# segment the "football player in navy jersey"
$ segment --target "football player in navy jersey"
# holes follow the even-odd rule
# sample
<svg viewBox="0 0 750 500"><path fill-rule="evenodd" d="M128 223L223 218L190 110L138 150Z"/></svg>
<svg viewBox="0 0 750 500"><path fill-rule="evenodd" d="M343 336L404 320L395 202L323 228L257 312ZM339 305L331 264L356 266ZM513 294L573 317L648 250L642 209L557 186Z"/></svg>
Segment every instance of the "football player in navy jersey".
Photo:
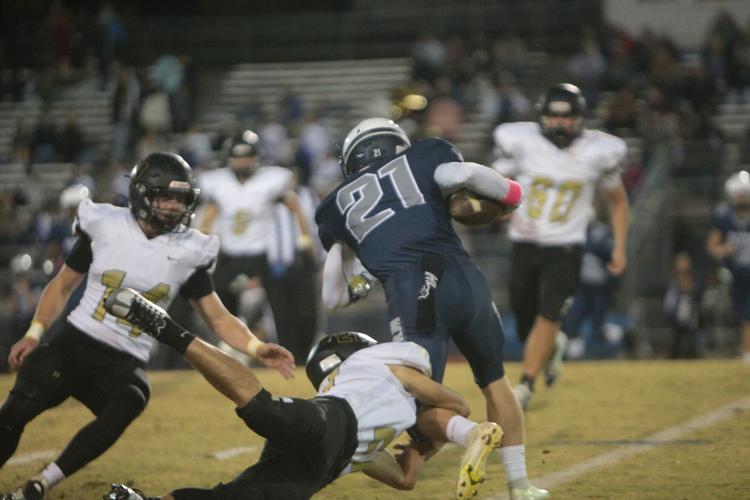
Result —
<svg viewBox="0 0 750 500"><path fill-rule="evenodd" d="M744 364L750 365L750 172L742 170L730 176L725 183L725 191L728 203L722 204L715 210L711 227L707 241L707 251L711 256L727 265L732 274L731 293L735 313L741 321L742 341L742 359Z"/></svg>
<svg viewBox="0 0 750 500"><path fill-rule="evenodd" d="M159 152L148 156L136 164L130 175L130 209L83 200L78 207L76 225L79 238L60 271L46 286L26 335L10 348L9 365L18 372L14 386L0 410L0 465L4 464L15 452L25 425L41 413L73 396L91 410L96 417L79 431L58 458L16 491L3 496L4 500L34 500L43 498L49 489L105 452L144 409L149 399L150 389L144 370L153 340L136 326L106 313L104 304L109 294L122 285L142 290L149 299L167 307L178 292L188 300L217 335L234 348L254 356L266 365L277 368L285 377L291 376L294 368L292 355L285 348L259 341L239 319L230 314L216 295L209 272L218 252L218 239L201 233L189 227L199 192L188 164L178 155ZM39 342L45 330L58 316L86 274L86 286L81 300L68 316L63 330L48 344Z"/></svg>
<svg viewBox="0 0 750 500"><path fill-rule="evenodd" d="M430 355L434 379L440 382L443 378L449 339L453 340L470 364L476 381L486 399L488 420L501 424L505 433L500 452L507 474L512 498L546 498L548 493L529 484L526 471L522 412L505 375L503 360L504 331L487 280L468 255L452 226L448 208L448 197L459 189L466 188L482 196L512 206L520 204L522 193L519 184L482 165L464 161L459 151L451 144L439 138L424 139L412 145L403 130L390 119L371 118L363 121L350 131L343 144L341 159L345 180L326 197L317 209L316 217L321 241L329 252L324 269L323 301L330 307L341 307L365 295L371 277L377 278L385 289L393 340L414 342L424 347ZM357 268L354 257L348 259L347 252L352 252L367 272L355 275L348 283L347 269Z"/></svg>

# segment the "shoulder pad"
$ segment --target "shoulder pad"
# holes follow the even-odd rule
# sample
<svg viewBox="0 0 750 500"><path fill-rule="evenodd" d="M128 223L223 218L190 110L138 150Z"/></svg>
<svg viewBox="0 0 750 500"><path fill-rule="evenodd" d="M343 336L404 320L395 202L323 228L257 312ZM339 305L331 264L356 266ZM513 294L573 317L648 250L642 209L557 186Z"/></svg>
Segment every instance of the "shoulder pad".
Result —
<svg viewBox="0 0 750 500"><path fill-rule="evenodd" d="M76 229L85 233L92 239L96 238L97 234L104 230L105 227L110 227L116 221L112 219L121 214L123 210L128 210L121 207L116 207L112 205L103 203L95 203L88 199L83 199L78 207L75 225Z"/></svg>
<svg viewBox="0 0 750 500"><path fill-rule="evenodd" d="M194 229L190 229L185 233L186 237L183 243L185 249L189 250L192 254L191 262L197 268L211 266L217 258L220 246L219 238L215 235L207 235Z"/></svg>
<svg viewBox="0 0 750 500"><path fill-rule="evenodd" d="M436 137L419 140L409 148L408 152L422 152L430 154L438 163L437 164L453 161L464 161L462 154L455 145L444 139Z"/></svg>

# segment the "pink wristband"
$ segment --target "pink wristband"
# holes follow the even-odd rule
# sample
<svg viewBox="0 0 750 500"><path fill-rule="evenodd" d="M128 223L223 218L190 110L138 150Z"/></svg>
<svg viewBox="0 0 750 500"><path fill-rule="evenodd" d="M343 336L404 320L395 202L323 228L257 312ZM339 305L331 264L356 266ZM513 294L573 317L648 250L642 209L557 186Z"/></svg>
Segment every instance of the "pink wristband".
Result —
<svg viewBox="0 0 750 500"><path fill-rule="evenodd" d="M522 190L521 185L517 182L510 179L506 179L508 183L508 192L505 197L500 200L500 202L506 205L516 205L520 204L522 197Z"/></svg>

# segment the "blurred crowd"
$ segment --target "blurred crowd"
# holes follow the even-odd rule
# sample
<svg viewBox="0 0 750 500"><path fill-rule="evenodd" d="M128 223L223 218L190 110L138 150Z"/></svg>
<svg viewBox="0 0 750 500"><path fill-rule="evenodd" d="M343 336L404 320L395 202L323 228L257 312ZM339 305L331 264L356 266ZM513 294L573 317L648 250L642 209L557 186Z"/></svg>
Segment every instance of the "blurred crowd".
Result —
<svg viewBox="0 0 750 500"><path fill-rule="evenodd" d="M293 168L300 184L322 198L340 179L336 145L343 131L336 124L348 126L352 103L338 102L310 105L291 87L286 87L273 111L249 101L218 128L202 127L199 98L200 71L186 55L162 54L146 67L132 67L124 51L127 32L114 4L104 3L95 9L67 7L57 0L48 11L46 28L55 59L53 66L42 68L34 59L30 29L21 22L5 33L0 58L0 101L3 110L31 102L40 102L38 115L19 116L9 148L0 151L0 176L12 165L22 165L21 171L33 179L37 164L66 164L61 170L70 173L61 185L100 201L127 205L128 172L134 161L154 151L168 149L181 153L198 173L224 165L227 141L246 128L254 129L260 137L262 163ZM581 87L589 103L592 125L623 137L639 137L642 144L630 157L622 175L629 193L635 199L656 145L668 143L672 162L685 162L683 142L697 138L719 148L721 133L713 120L720 104L750 103L750 26L744 27L724 11L711 22L701 52L686 53L667 37L650 31L634 34L610 24L581 26L579 51L566 56L556 75L531 71L528 61L541 53L531 51L521 35L510 31L493 38L478 32L469 38L424 32L411 45L412 79L393 89L387 99L374 98L367 104L369 114L391 116L414 138L437 135L459 143L466 123L482 121L492 125L535 118L534 102L551 81L570 81ZM30 182L0 187L0 244L3 269L0 281L0 343L7 348L27 327L43 284L63 263L66 240L71 237L73 195L47 191ZM106 93L110 108L111 141L103 145L95 133L80 122L77 110L55 106L66 90L81 83L90 85L91 93ZM492 154L488 130L484 152L470 159L486 163ZM552 55L542 54L545 66L553 61ZM679 353L695 353L680 347Z"/></svg>

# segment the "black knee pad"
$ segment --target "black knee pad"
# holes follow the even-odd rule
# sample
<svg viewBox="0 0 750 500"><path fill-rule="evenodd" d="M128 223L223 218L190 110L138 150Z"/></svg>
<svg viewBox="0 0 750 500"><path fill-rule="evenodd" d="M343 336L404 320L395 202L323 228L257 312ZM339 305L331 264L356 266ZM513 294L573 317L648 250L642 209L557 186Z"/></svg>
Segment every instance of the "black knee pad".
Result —
<svg viewBox="0 0 750 500"><path fill-rule="evenodd" d="M0 409L0 422L24 425L45 410L59 404L67 398L70 394L68 385L63 374L63 363L61 354L45 345L34 350L23 362L8 398Z"/></svg>
<svg viewBox="0 0 750 500"><path fill-rule="evenodd" d="M119 410L117 411L126 411L129 413L140 414L145 408L148 402L149 397L140 387L131 384L113 393L110 397L109 405L115 405Z"/></svg>
<svg viewBox="0 0 750 500"><path fill-rule="evenodd" d="M261 391L256 395L243 407L235 410L237 414L244 422L251 429L262 436L267 438L268 436L264 434L264 430L274 425L275 420L272 395L266 390L261 388Z"/></svg>
<svg viewBox="0 0 750 500"><path fill-rule="evenodd" d="M7 427L18 430L23 428L25 425L45 409L45 407L38 398L30 397L15 391L10 393L8 398L0 408L0 427Z"/></svg>

